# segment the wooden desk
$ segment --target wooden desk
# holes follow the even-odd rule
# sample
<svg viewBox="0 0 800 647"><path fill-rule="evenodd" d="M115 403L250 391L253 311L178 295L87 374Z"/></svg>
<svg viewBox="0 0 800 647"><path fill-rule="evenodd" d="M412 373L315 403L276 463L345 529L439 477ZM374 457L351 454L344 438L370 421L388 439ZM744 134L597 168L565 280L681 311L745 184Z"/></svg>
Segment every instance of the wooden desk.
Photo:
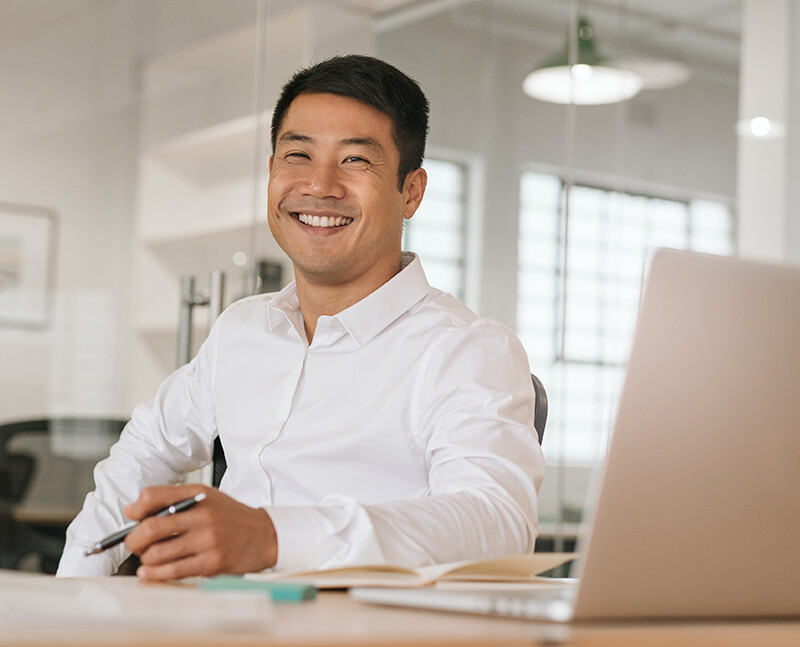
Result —
<svg viewBox="0 0 800 647"><path fill-rule="evenodd" d="M62 507L50 506L31 506L27 505L13 508L11 514L17 522L46 526L62 527L65 529L69 525L80 510L68 509Z"/></svg>
<svg viewBox="0 0 800 647"><path fill-rule="evenodd" d="M204 632L177 630L151 630L128 626L48 626L46 622L14 624L14 618L0 608L0 645L26 646L135 647L213 646L328 647L391 647L405 645L420 647L534 647L538 645L578 647L703 647L735 647L800 645L800 619L793 622L764 622L668 623L633 625L564 626L509 619L374 606L351 601L343 592L324 592L314 601L296 604L274 605L271 618L263 630L238 632ZM6 586L14 581L8 577L0 577L0 584Z"/></svg>

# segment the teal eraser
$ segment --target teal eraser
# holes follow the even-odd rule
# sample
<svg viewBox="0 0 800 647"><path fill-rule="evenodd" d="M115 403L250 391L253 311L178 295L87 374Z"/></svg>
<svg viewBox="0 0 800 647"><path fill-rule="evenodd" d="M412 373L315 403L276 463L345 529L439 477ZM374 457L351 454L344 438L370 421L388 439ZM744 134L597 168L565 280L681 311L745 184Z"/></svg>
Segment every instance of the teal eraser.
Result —
<svg viewBox="0 0 800 647"><path fill-rule="evenodd" d="M220 575L205 580L198 585L201 590L214 591L241 591L262 592L268 594L274 602L297 602L315 599L317 592L317 588L311 585L286 582L261 581L246 579L241 576L227 575Z"/></svg>

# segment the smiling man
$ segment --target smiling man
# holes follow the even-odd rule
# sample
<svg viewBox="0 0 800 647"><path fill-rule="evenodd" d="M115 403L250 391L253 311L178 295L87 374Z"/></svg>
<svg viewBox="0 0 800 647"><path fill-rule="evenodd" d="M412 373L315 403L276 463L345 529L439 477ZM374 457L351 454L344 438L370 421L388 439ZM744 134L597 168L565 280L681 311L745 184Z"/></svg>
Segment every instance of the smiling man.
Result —
<svg viewBox="0 0 800 647"><path fill-rule="evenodd" d="M59 576L111 575L132 552L141 558L140 578L158 580L198 575L379 563L419 565L532 551L536 535L537 493L545 467L532 425L534 400L526 355L513 333L495 321L478 317L453 297L429 286L418 257L401 249L403 222L413 216L425 193L427 178L422 166L427 130L428 102L416 82L382 60L343 55L298 72L284 87L273 116L267 216L273 236L293 262L296 280L277 294L252 296L234 303L221 315L195 358L164 381L152 402L136 408L118 443L95 470L96 488L69 529ZM200 485L177 485L187 473L209 463L215 437L220 437L229 465L219 491ZM131 519L142 521L120 545L87 557L84 550ZM179 515L153 516L156 511L202 492L205 499Z"/></svg>

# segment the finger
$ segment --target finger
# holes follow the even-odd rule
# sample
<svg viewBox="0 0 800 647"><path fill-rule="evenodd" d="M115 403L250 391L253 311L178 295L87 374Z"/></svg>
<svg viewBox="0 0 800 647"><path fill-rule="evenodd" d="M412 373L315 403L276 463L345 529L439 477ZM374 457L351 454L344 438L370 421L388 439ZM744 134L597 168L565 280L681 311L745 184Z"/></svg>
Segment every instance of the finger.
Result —
<svg viewBox="0 0 800 647"><path fill-rule="evenodd" d="M149 517L143 520L125 539L126 547L135 554L141 555L153 545L188 533L197 525L199 516L195 510L188 510L178 514L159 517Z"/></svg>
<svg viewBox="0 0 800 647"><path fill-rule="evenodd" d="M191 549L186 540L186 535L176 535L150 545L138 554L141 565L159 565L182 559L194 554L197 552Z"/></svg>
<svg viewBox="0 0 800 647"><path fill-rule="evenodd" d="M153 486L143 489L136 501L125 508L125 515L134 520L141 520L179 501L196 495L208 489L203 486L196 484L177 486Z"/></svg>
<svg viewBox="0 0 800 647"><path fill-rule="evenodd" d="M143 580L154 581L170 580L201 576L208 577L222 573L222 569L206 555L195 555L187 556L181 559L164 564L140 566L136 573L137 577Z"/></svg>
<svg viewBox="0 0 800 647"><path fill-rule="evenodd" d="M205 551L213 549L214 544L208 540L209 532L203 529L190 528L185 531L181 531L149 545L139 554L140 562L144 565L157 565L179 560L195 554L200 554Z"/></svg>

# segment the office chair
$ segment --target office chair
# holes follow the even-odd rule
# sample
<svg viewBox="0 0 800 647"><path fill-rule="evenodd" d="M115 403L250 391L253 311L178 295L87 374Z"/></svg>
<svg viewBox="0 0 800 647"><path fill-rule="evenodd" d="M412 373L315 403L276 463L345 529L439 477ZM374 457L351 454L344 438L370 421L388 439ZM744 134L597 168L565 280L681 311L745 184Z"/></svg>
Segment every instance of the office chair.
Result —
<svg viewBox="0 0 800 647"><path fill-rule="evenodd" d="M548 400L546 391L540 380L533 373L531 375L535 396L534 425L540 446L542 442L548 414ZM217 437L214 442L212 464L212 485L218 488L220 484L227 467L226 459L224 453L219 437Z"/></svg>
<svg viewBox="0 0 800 647"><path fill-rule="evenodd" d="M17 519L15 511L30 503L49 508L79 509L87 492L93 489L92 472L97 461L118 438L127 421L93 418L55 418L14 422L0 425L0 568L18 569L26 556L37 556L39 570L51 574L55 572L64 546L66 523L58 520L47 520L24 522ZM79 442L89 436L96 443L97 453L66 455L53 451L54 432L61 434L57 440L70 445L74 433L74 440Z"/></svg>
<svg viewBox="0 0 800 647"><path fill-rule="evenodd" d="M539 444L542 444L546 424L548 415L548 398L545 388L540 380L533 374L531 374L535 397L534 412L534 425L538 438Z"/></svg>
<svg viewBox="0 0 800 647"><path fill-rule="evenodd" d="M216 437L214 441L212 463L212 484L214 488L219 488L222 479L227 468L226 458L219 437Z"/></svg>

